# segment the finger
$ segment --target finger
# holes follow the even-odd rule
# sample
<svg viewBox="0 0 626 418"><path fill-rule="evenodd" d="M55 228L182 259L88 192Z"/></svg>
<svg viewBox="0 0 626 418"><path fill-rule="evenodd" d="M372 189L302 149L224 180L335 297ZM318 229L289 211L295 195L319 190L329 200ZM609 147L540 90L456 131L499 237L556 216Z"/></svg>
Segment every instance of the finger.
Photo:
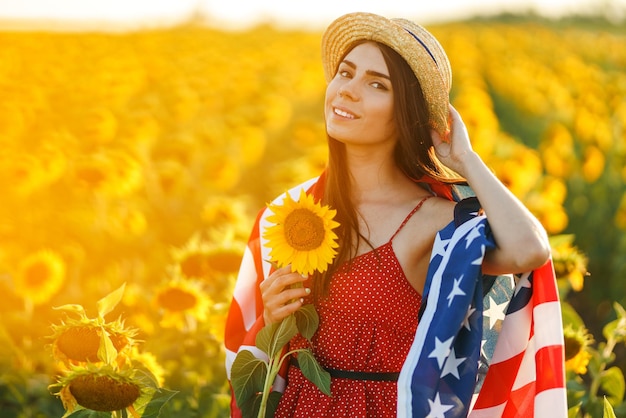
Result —
<svg viewBox="0 0 626 418"><path fill-rule="evenodd" d="M260 286L261 290L268 289L272 287L277 287L281 288L286 286L299 280L298 276L291 272L291 266L286 266L272 272L266 279L261 282ZM306 280L303 277L302 280Z"/></svg>
<svg viewBox="0 0 626 418"><path fill-rule="evenodd" d="M295 301L275 308L271 310L266 310L264 315L266 324L269 324L283 320L284 318L297 311L303 304L303 300L299 299Z"/></svg>
<svg viewBox="0 0 626 418"><path fill-rule="evenodd" d="M297 273L290 272L290 269L286 272L282 272L277 275L272 285L277 288L296 287L302 287L302 283L307 280L308 280L308 276L303 276Z"/></svg>
<svg viewBox="0 0 626 418"><path fill-rule="evenodd" d="M273 307L282 306L287 304L295 300L303 299L311 293L310 288L300 287L296 288L286 288L281 291L276 293L268 292L263 296L264 304L268 307L272 306Z"/></svg>
<svg viewBox="0 0 626 418"><path fill-rule="evenodd" d="M443 141L441 136L438 131L437 131L433 129L431 131L431 136L432 142L435 147L437 146Z"/></svg>

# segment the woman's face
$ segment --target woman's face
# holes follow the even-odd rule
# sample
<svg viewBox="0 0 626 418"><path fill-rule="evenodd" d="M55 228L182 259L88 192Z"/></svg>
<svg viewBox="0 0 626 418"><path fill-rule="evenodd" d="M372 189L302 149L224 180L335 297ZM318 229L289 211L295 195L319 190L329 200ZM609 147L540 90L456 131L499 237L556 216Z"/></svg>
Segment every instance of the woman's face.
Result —
<svg viewBox="0 0 626 418"><path fill-rule="evenodd" d="M393 104L393 92L388 69L382 54L378 47L372 41L355 46L340 64L337 73L327 86L325 104L326 127L329 136L348 145L378 145L382 143L394 144L397 138Z"/></svg>

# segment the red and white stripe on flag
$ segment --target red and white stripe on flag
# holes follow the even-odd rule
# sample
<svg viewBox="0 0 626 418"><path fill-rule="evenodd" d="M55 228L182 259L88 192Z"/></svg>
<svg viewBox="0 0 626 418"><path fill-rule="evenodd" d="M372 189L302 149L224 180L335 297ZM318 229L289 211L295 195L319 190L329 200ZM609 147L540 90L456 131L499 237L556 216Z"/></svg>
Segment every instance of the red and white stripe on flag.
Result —
<svg viewBox="0 0 626 418"><path fill-rule="evenodd" d="M524 307L509 314L505 317L492 360L482 388L469 415L470 418L491 418L495 417L510 418L542 417L561 418L567 417L567 402L565 386L564 361L564 346L560 305L551 261L533 272L531 281L528 275L523 276L516 286L516 291L523 287L532 287L532 297Z"/></svg>

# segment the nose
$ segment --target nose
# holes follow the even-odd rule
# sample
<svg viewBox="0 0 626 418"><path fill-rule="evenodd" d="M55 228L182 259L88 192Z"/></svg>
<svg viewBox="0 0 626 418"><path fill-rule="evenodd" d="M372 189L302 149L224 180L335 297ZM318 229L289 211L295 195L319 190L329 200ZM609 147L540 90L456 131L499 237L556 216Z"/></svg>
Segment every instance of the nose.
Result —
<svg viewBox="0 0 626 418"><path fill-rule="evenodd" d="M338 96L342 98L353 100L358 100L358 94L355 89L351 81L347 82L340 87L337 91Z"/></svg>

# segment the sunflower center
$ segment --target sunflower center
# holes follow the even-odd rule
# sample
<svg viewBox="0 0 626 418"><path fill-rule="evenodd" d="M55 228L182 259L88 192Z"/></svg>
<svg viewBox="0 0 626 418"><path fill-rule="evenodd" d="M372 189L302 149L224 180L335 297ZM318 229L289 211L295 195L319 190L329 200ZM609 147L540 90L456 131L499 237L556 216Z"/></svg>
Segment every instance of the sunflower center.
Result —
<svg viewBox="0 0 626 418"><path fill-rule="evenodd" d="M180 262L181 269L183 273L186 277L193 278L200 278L204 277L208 275L207 262L203 254L195 253L191 253Z"/></svg>
<svg viewBox="0 0 626 418"><path fill-rule="evenodd" d="M72 380L69 389L79 405L92 410L99 411L117 411L131 406L140 395L140 390L138 386L132 383L119 381L111 377L107 376L84 375L79 376Z"/></svg>
<svg viewBox="0 0 626 418"><path fill-rule="evenodd" d="M207 259L210 268L220 273L235 273L238 271L241 261L242 254L238 251L221 250L209 255Z"/></svg>
<svg viewBox="0 0 626 418"><path fill-rule="evenodd" d="M197 301L194 295L177 288L170 288L159 294L158 299L159 305L170 311L183 311L194 307Z"/></svg>
<svg viewBox="0 0 626 418"><path fill-rule="evenodd" d="M569 360L575 357L582 349L582 345L578 338L574 336L568 336L566 335L564 339L565 351L565 361Z"/></svg>
<svg viewBox="0 0 626 418"><path fill-rule="evenodd" d="M106 178L105 173L101 170L95 167L83 167L77 174L78 178L88 184L88 185L96 187L103 183Z"/></svg>
<svg viewBox="0 0 626 418"><path fill-rule="evenodd" d="M316 249L323 243L325 234L324 224L322 219L309 209L303 208L298 208L289 213L286 217L284 223L285 238L288 244L293 248L300 251L308 251Z"/></svg>
<svg viewBox="0 0 626 418"><path fill-rule="evenodd" d="M83 362L95 362L99 361L97 354L100 344L100 330L94 327L77 327L70 328L61 334L56 341L56 345L59 351L63 353L68 359ZM128 343L126 336L111 333L110 338L116 350L121 351Z"/></svg>
<svg viewBox="0 0 626 418"><path fill-rule="evenodd" d="M40 286L50 279L51 275L51 271L48 265L42 262L37 262L28 267L24 275L25 281L29 287L36 287Z"/></svg>

